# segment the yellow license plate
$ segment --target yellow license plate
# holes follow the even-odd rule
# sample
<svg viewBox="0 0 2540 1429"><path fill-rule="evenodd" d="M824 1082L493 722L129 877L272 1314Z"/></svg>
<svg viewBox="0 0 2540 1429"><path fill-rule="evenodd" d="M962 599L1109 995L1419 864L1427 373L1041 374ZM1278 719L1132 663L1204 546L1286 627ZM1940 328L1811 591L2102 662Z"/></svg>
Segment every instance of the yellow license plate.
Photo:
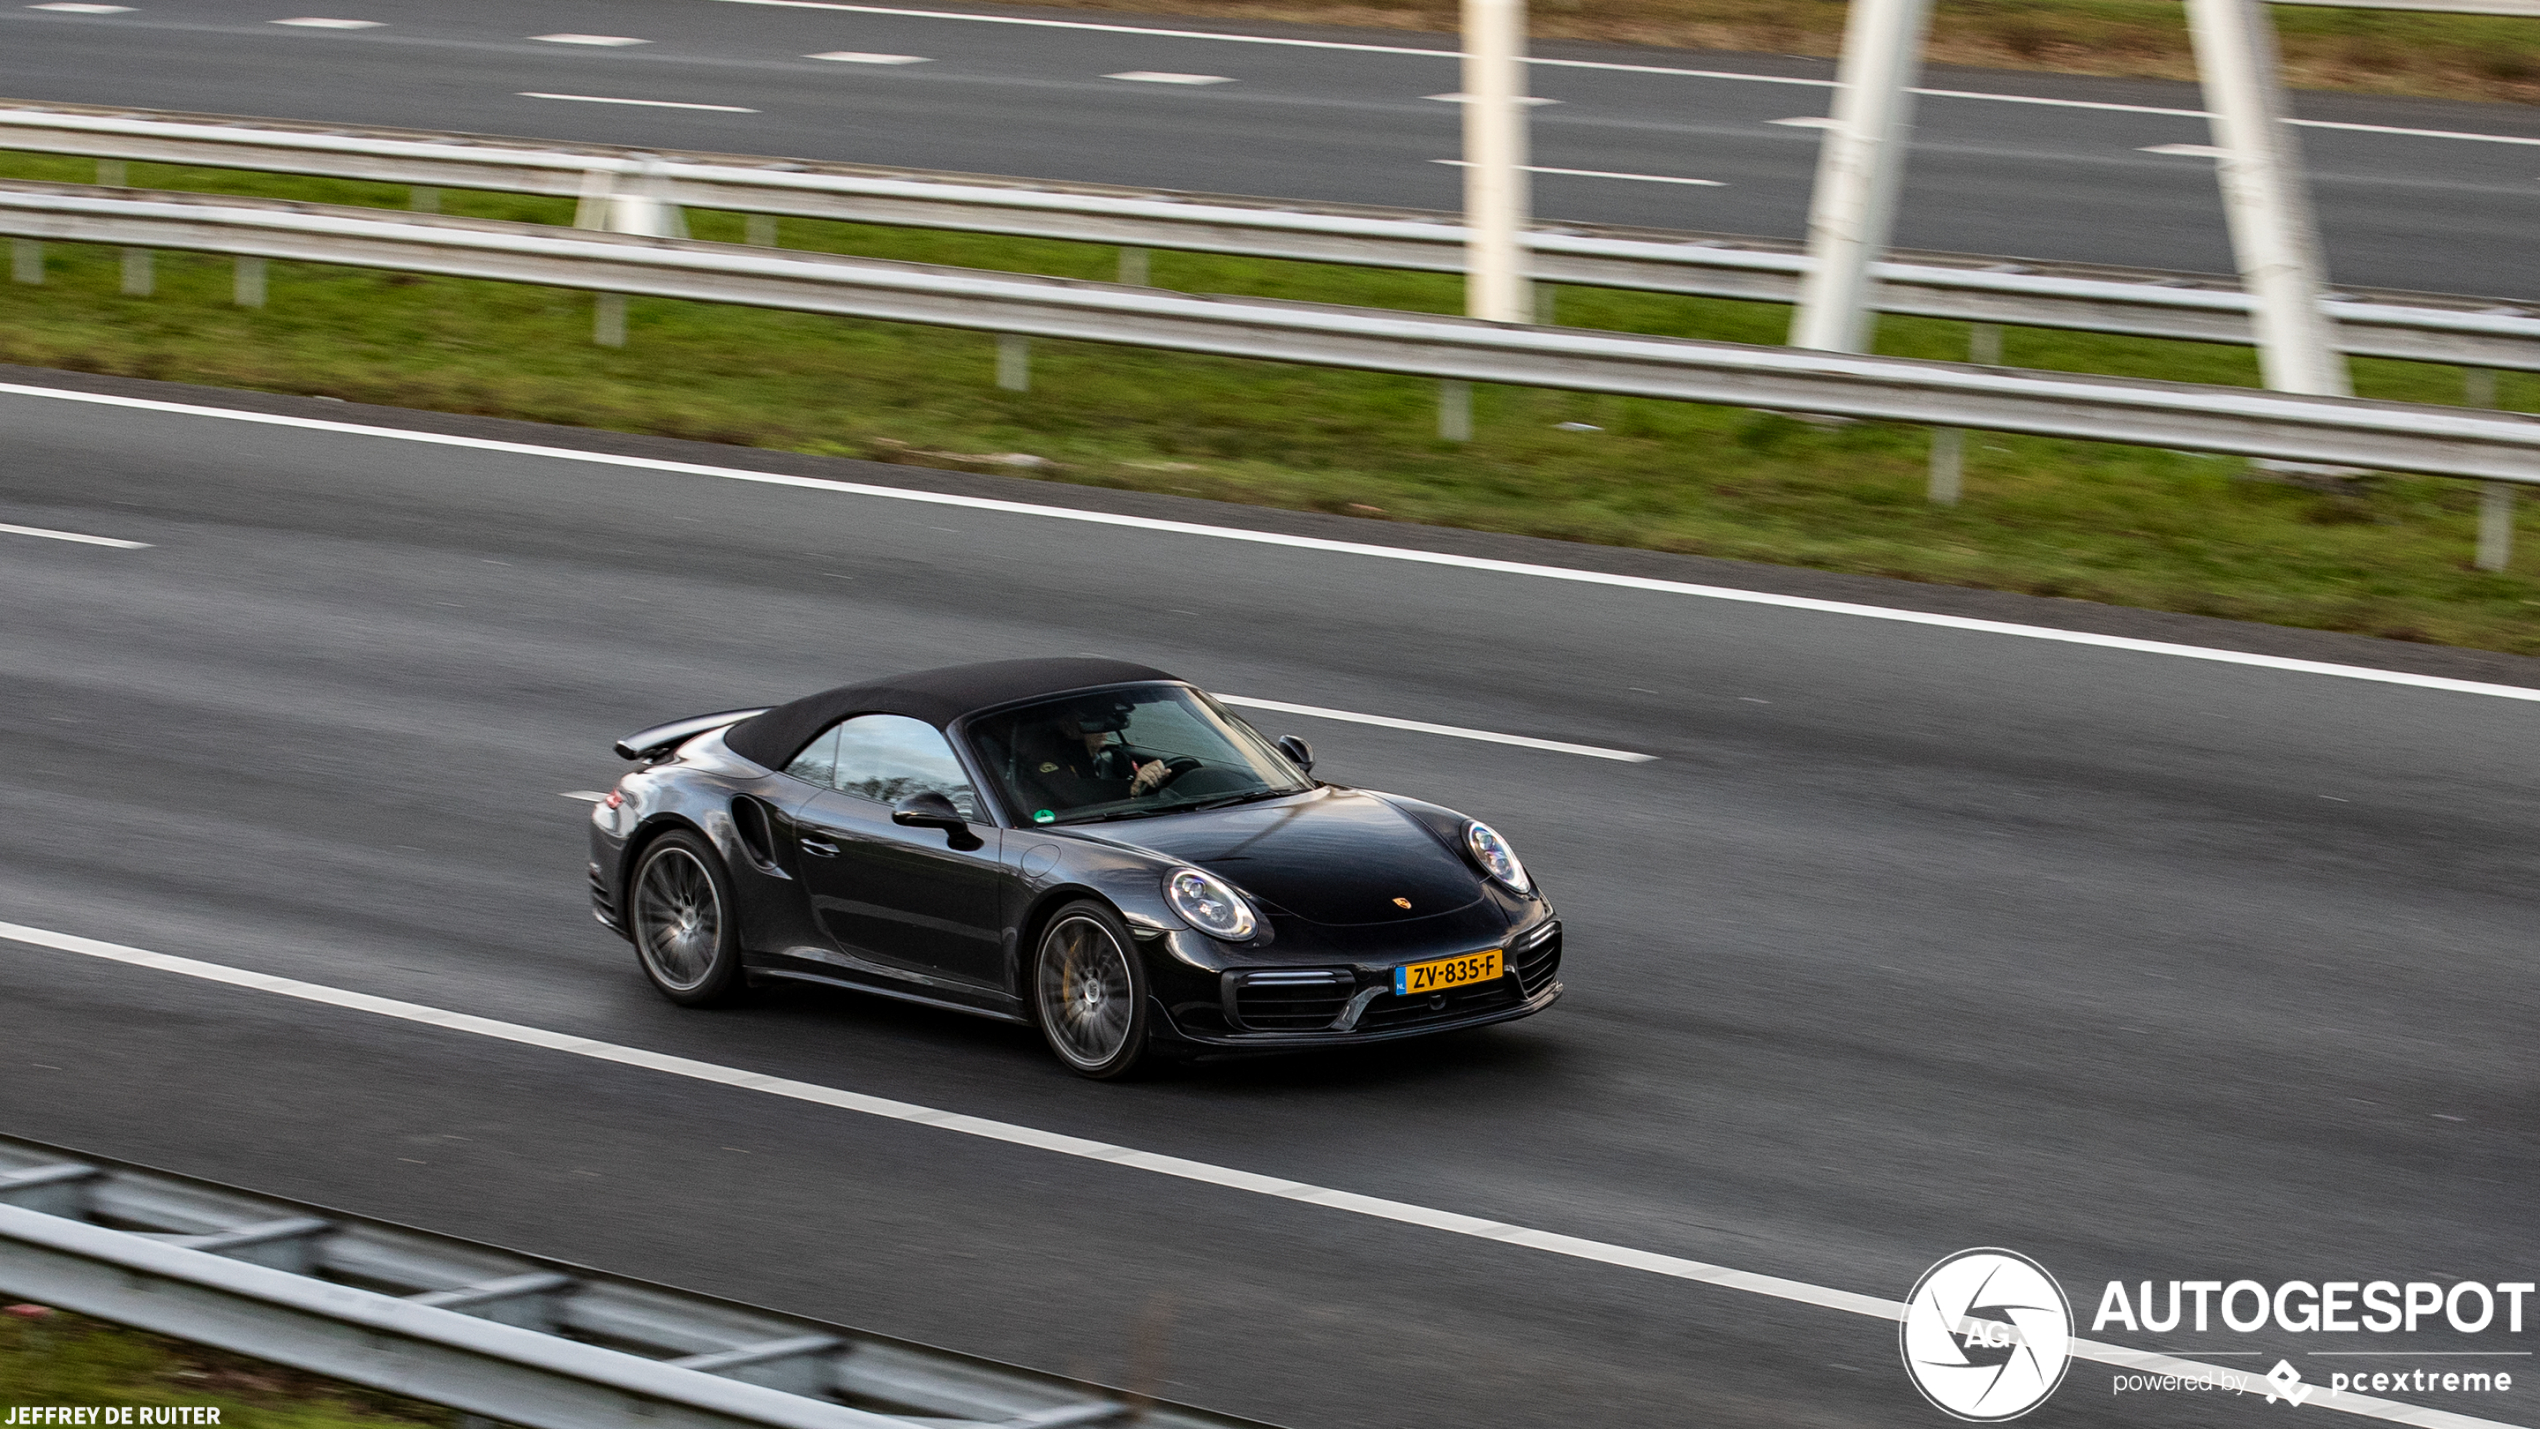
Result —
<svg viewBox="0 0 2540 1429"><path fill-rule="evenodd" d="M1485 952L1401 967L1394 970L1393 991L1400 995L1418 995L1496 979L1502 975L1502 950L1492 949Z"/></svg>

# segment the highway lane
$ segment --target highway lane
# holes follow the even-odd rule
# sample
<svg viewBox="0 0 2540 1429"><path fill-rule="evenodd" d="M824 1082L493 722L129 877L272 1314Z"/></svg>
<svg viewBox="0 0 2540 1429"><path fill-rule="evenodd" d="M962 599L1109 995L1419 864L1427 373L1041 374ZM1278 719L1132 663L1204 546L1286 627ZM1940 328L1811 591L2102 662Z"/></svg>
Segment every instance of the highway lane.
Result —
<svg viewBox="0 0 2540 1429"><path fill-rule="evenodd" d="M771 154L1316 200L1455 207L1456 110L1432 98L1458 82L1445 37L1009 10L976 12L1052 23L982 23L953 10L897 14L710 0L532 0L491 11L441 0L360 0L322 18L369 20L373 29L302 28L263 0L159 0L105 15L1 9L0 92L20 97ZM1913 247L2224 272L2231 267L2209 160L2144 150L2209 140L2193 85L1972 71L1932 73L1898 242ZM1714 185L1538 174L1538 206L1546 217L1792 237L1802 233L1818 133L1776 121L1822 115L1832 66L1810 60L1549 43L1534 71L1536 164L1600 174L1705 180ZM2540 212L2540 120L2526 107L2304 94L2298 108L2315 122L2423 131L2305 130L2335 278L2359 284L2535 298L2528 237ZM675 109L523 97L542 93L725 107ZM1202 85L1121 80L1139 72L1215 79ZM547 34L642 41L615 47L541 40ZM808 58L830 53L910 61L873 64ZM1251 44L1212 31L1311 43Z"/></svg>
<svg viewBox="0 0 2540 1429"><path fill-rule="evenodd" d="M1944 1252L1991 1242L2041 1257L2080 1300L2108 1278L2511 1278L2527 1269L2535 1130L2532 705L1816 614L492 453L1 396L0 523L152 542L137 552L0 536L1 918L1892 1298ZM1641 1423L1889 1424L1919 1412L1881 1324L26 949L0 947L0 1129L1051 1368L1123 1377L1166 1321L1172 1396L1301 1425ZM636 723L891 668L1047 650L1149 658L1221 690L1657 753L1640 766L1299 719L1332 778L1437 797L1498 822L1560 902L1573 932L1568 999L1529 1023L1388 1052L1205 1068L1119 1089L1074 1081L1019 1031L811 992L702 1016L661 1003L583 906L580 805L558 796L614 777L605 741ZM1363 538L1386 526L293 400L210 396L263 408ZM2540 685L2533 663L1857 581L1886 601L2135 630ZM2207 1423L2250 1411L2183 1397L2116 1400L2085 1366L2048 1411L2071 1423ZM2301 1336L2107 1334L2157 1349L2301 1354ZM1643 556L1649 571L1825 591L1827 578ZM1552 544L1405 533L1446 547L1602 561ZM2528 1409L2452 1396L2441 1407L2522 1423Z"/></svg>

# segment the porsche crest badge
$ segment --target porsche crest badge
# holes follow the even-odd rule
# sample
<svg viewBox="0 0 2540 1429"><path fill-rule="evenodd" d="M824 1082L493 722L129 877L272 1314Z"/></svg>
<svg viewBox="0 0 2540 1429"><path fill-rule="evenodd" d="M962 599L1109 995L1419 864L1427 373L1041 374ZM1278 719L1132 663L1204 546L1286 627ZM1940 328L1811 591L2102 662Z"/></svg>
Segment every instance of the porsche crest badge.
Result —
<svg viewBox="0 0 2540 1429"><path fill-rule="evenodd" d="M1391 900L1397 907L1406 911L1411 909L1412 905L1409 899L1402 897L1396 897Z"/></svg>

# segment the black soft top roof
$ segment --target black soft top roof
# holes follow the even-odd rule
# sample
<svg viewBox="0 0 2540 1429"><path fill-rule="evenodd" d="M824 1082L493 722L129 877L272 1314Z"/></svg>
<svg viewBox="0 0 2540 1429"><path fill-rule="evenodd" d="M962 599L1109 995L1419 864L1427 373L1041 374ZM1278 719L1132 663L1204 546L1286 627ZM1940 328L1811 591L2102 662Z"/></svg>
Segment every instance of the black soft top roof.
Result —
<svg viewBox="0 0 2540 1429"><path fill-rule="evenodd" d="M885 713L912 717L941 728L969 712L1034 697L1115 684L1178 680L1167 672L1130 662L1098 658L1048 658L989 662L943 667L835 688L779 705L728 729L725 744L735 752L769 769L782 769L812 739L837 721L858 714Z"/></svg>

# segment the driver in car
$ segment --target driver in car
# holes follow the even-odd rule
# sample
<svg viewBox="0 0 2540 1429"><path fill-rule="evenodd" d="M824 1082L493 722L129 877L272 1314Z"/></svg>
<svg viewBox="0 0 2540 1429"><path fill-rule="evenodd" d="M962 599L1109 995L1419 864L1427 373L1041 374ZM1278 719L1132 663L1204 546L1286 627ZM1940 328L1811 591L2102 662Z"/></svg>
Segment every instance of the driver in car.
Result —
<svg viewBox="0 0 2540 1429"><path fill-rule="evenodd" d="M1067 706L1019 730L1016 742L1017 773L1025 785L1042 790L1052 808L1070 808L1146 795L1166 785L1175 773L1162 758L1139 759L1125 743L1113 743L1113 735L1125 729L1131 707L1124 701Z"/></svg>

